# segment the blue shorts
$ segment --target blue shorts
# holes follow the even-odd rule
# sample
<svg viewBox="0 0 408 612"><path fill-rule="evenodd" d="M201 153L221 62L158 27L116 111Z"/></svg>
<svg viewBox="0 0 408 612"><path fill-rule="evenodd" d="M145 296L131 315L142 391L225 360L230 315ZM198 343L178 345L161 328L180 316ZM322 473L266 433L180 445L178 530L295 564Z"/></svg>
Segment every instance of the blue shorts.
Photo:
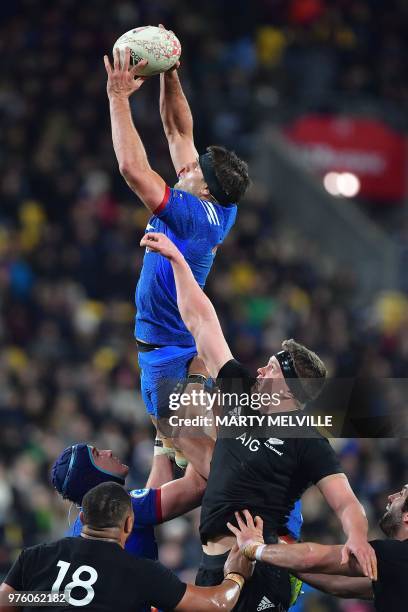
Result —
<svg viewBox="0 0 408 612"><path fill-rule="evenodd" d="M169 413L169 397L176 385L179 381L187 378L189 363L193 357L197 355L196 347L167 346L146 352L139 352L138 359L141 375L141 385L142 397L146 407L148 414L158 417L167 417Z"/></svg>

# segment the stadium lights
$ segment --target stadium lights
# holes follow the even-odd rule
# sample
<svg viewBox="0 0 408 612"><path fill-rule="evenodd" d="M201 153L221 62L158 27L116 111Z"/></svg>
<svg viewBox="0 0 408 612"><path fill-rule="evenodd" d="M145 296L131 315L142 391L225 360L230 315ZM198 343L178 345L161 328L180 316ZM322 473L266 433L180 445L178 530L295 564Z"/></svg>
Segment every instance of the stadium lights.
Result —
<svg viewBox="0 0 408 612"><path fill-rule="evenodd" d="M328 172L323 179L323 183L326 190L329 193L334 196L341 196L349 198L355 197L359 192L361 187L361 183L359 179L355 174L348 172L339 173L337 172Z"/></svg>

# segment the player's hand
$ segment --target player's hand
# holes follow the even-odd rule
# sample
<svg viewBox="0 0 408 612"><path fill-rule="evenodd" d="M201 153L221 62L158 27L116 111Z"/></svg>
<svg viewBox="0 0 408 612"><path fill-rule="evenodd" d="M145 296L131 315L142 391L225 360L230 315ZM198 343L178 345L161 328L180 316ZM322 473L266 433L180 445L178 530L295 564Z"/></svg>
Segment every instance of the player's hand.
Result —
<svg viewBox="0 0 408 612"><path fill-rule="evenodd" d="M341 563L344 564L350 562L350 556L353 555L358 562L365 576L366 576L372 580L376 581L378 576L377 569L377 561L375 552L371 545L364 538L360 537L359 538L351 536L344 545L342 550Z"/></svg>
<svg viewBox="0 0 408 612"><path fill-rule="evenodd" d="M238 545L242 553L249 557L254 556L249 553L253 553L257 546L264 543L263 534L263 521L260 516L255 517L255 522L248 510L244 510L245 523L239 512L235 512L235 516L237 521L238 527L236 527L230 523L227 523L227 526L232 533L236 536Z"/></svg>
<svg viewBox="0 0 408 612"><path fill-rule="evenodd" d="M143 85L144 81L149 77L137 76L139 70L147 65L147 60L143 60L134 66L130 68L130 48L126 47L123 65L121 67L120 54L119 49L115 49L113 69L107 55L104 56L104 63L108 77L107 82L107 91L108 97L119 97L128 98Z"/></svg>
<svg viewBox="0 0 408 612"><path fill-rule="evenodd" d="M229 554L224 566L224 577L229 573L237 573L243 576L246 580L251 577L254 569L255 563L250 561L242 555L238 546L234 545Z"/></svg>
<svg viewBox="0 0 408 612"><path fill-rule="evenodd" d="M162 233L148 232L143 237L140 242L140 246L146 247L151 251L159 253L171 261L175 261L177 258L181 258L182 256L180 252L173 242L166 236Z"/></svg>

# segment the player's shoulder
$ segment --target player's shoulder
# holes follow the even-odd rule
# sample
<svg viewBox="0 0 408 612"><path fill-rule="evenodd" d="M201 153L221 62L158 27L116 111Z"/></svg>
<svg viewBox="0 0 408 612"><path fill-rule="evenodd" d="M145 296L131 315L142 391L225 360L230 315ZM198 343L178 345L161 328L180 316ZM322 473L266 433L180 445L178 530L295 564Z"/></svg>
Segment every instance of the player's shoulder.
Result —
<svg viewBox="0 0 408 612"><path fill-rule="evenodd" d="M247 368L240 362L235 359L229 359L220 369L217 376L217 379L230 379L235 378L250 377L250 374Z"/></svg>
<svg viewBox="0 0 408 612"><path fill-rule="evenodd" d="M369 542L374 549L378 558L384 561L393 561L404 560L406 563L408 560L408 540L401 541L394 539L376 539Z"/></svg>
<svg viewBox="0 0 408 612"><path fill-rule="evenodd" d="M169 192L169 196L168 201L175 200L182 200L199 203L200 199L195 195L189 192L182 190L174 188L170 188Z"/></svg>
<svg viewBox="0 0 408 612"><path fill-rule="evenodd" d="M298 444L306 446L328 448L333 449L330 442L324 431L317 427L307 419L313 414L306 408L292 413L298 415L299 423L302 435L298 439Z"/></svg>
<svg viewBox="0 0 408 612"><path fill-rule="evenodd" d="M30 561L34 559L38 559L48 557L53 555L57 553L66 547L70 545L71 541L76 542L79 538L71 537L66 537L54 541L42 543L29 547L25 548L22 552L25 561Z"/></svg>
<svg viewBox="0 0 408 612"><path fill-rule="evenodd" d="M321 460L323 462L328 458L333 459L336 457L336 453L328 439L315 427L302 427L302 435L293 439L293 443L301 456L313 456L317 461Z"/></svg>

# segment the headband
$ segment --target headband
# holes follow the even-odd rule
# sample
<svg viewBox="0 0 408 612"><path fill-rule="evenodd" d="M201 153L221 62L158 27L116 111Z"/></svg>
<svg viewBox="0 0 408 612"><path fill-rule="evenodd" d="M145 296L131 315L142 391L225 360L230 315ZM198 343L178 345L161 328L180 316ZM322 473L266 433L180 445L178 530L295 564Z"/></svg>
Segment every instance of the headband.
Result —
<svg viewBox="0 0 408 612"><path fill-rule="evenodd" d="M204 178L209 190L211 195L221 204L227 204L231 203L231 199L222 187L216 175L214 168L214 164L213 159L211 153L208 152L204 154L199 156L199 162Z"/></svg>
<svg viewBox="0 0 408 612"><path fill-rule="evenodd" d="M294 366L292 357L289 351L283 350L275 354L275 356L279 363L286 382L296 399L303 403L307 402L309 398L300 381Z"/></svg>

